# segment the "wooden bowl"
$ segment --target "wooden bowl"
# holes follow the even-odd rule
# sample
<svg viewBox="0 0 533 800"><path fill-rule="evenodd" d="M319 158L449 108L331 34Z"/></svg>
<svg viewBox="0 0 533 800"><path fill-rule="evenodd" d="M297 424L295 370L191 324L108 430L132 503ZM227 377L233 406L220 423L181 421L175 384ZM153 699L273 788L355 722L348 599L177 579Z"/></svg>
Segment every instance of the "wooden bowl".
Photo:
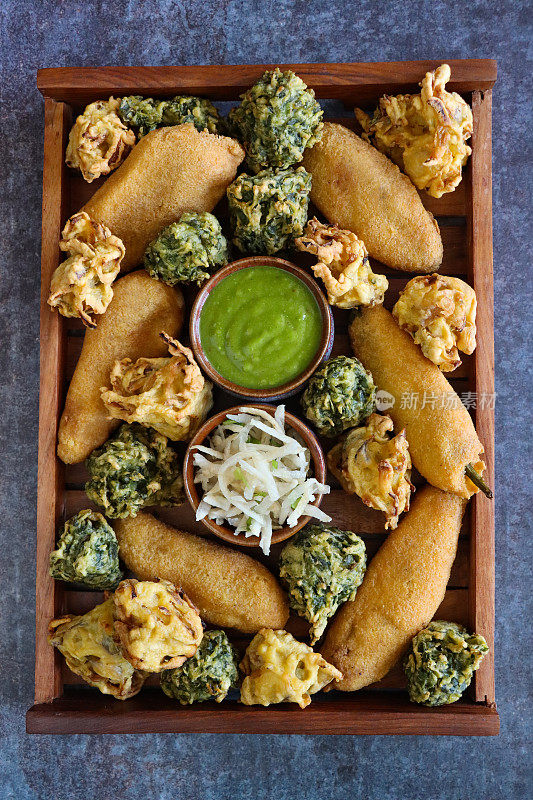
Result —
<svg viewBox="0 0 533 800"><path fill-rule="evenodd" d="M183 464L183 473L186 495L192 507L196 512L201 498L198 493L197 486L194 481L193 449L195 445L203 444L215 428L231 413L239 413L241 406L237 406L226 409L210 418L205 423L197 432L188 445ZM327 474L324 456L321 448L314 434L304 423L292 414L285 412L286 427L293 429L302 439L310 452L314 476L320 483L325 483ZM201 521L212 533L229 543L247 547L259 547L259 537L255 536L246 537L241 534L236 535L233 528L218 525L215 521L205 518ZM307 516L301 518L295 527L285 527L273 532L271 542L275 544L283 541L292 536L304 526L311 518ZM274 416L275 407L263 404L251 403L246 406L254 408L262 409ZM312 505L320 506L323 495L318 495Z"/></svg>
<svg viewBox="0 0 533 800"><path fill-rule="evenodd" d="M334 325L331 307L316 281L303 269L281 258L265 256L245 257L227 265L214 274L198 293L190 314L190 340L196 359L204 373L216 384L236 397L268 402L281 400L297 393L323 361L330 356L334 338ZM234 272L253 266L272 266L288 272L301 280L310 290L318 304L322 320L322 335L318 349L313 359L302 373L283 385L267 389L253 389L241 386L225 378L215 370L205 355L200 338L200 317L202 309L211 290L221 281Z"/></svg>

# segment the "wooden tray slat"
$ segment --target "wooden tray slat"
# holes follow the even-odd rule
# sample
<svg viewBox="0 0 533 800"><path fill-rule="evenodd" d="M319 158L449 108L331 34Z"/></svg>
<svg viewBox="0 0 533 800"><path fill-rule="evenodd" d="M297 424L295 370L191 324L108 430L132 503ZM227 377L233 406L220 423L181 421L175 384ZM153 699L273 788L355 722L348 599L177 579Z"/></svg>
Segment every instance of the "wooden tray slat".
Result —
<svg viewBox="0 0 533 800"><path fill-rule="evenodd" d="M235 99L248 88L267 70L278 66L283 70L292 69L322 98L338 98L349 104L377 98L385 92L394 93L417 90L418 83L427 71L436 69L443 61L426 60L421 61L330 64L238 65L185 66L173 67L122 67L52 68L37 70L37 86L43 95L69 103L78 104L98 99L109 94L122 95L133 93L163 95L182 93L205 95L215 99ZM447 87L458 92L491 89L496 79L496 62L491 59L458 60L452 59L447 61L451 68L452 78Z"/></svg>

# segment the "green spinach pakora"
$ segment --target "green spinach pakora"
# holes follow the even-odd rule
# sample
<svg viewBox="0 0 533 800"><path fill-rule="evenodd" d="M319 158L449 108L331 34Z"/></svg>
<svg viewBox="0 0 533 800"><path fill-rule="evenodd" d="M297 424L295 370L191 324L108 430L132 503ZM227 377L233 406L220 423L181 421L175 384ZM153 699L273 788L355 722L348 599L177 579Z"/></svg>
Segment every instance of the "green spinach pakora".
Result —
<svg viewBox="0 0 533 800"><path fill-rule="evenodd" d="M316 643L323 633L329 620L335 613L342 603L354 599L357 590L363 579L366 568L366 549L363 540L353 532L341 530L335 527L321 524L308 524L292 538L282 551L280 557L280 578L288 586L289 604L293 611L311 623L311 644Z"/></svg>
<svg viewBox="0 0 533 800"><path fill-rule="evenodd" d="M243 173L228 187L227 193L234 244L243 252L271 255L292 244L294 239L302 235L307 219L308 204L311 187L311 177L302 167L277 170L266 169L253 176Z"/></svg>
<svg viewBox="0 0 533 800"><path fill-rule="evenodd" d="M173 286L179 283L191 283L195 282L199 285L209 278L211 272L227 263L228 259L228 247L219 222L210 212L185 212L178 222L173 223L162 230L154 241L149 244L145 252L143 265L151 276Z"/></svg>
<svg viewBox="0 0 533 800"><path fill-rule="evenodd" d="M362 423L374 410L376 398L376 389L372 376L355 357L338 356L329 360L313 374L302 396L301 402L305 416L312 421L321 435L331 437L341 434L344 430Z"/></svg>
<svg viewBox="0 0 533 800"><path fill-rule="evenodd" d="M443 621L433 621L413 638L410 649L404 661L404 668L407 679L408 690L411 701L428 706L440 706L456 702L470 684L474 672L479 666L489 648L483 636L477 634L469 635L465 628L454 623Z"/></svg>
<svg viewBox="0 0 533 800"><path fill-rule="evenodd" d="M100 447L93 451L85 463L92 478L84 485L87 496L105 510L106 517L123 518L136 515L141 508L150 505L180 505L183 501L183 482L176 452L168 446L166 437L150 428L135 423L130 425L125 424Z"/></svg>
<svg viewBox="0 0 533 800"><path fill-rule="evenodd" d="M241 98L241 104L230 111L228 121L235 135L245 146L247 163L255 173L266 167L286 168L302 160L304 150L320 140L322 133L322 111L311 89L292 71L281 72L278 67L273 71L267 71Z"/></svg>
<svg viewBox="0 0 533 800"><path fill-rule="evenodd" d="M224 631L220 630L212 630L204 633L202 640L195 655L190 658L180 667L173 669L165 670L161 673L160 684L162 689L167 696L177 700L183 705L212 700L220 702L225 698L231 688L236 688L238 684L238 670L236 653Z"/></svg>
<svg viewBox="0 0 533 800"><path fill-rule="evenodd" d="M199 131L207 129L210 133L220 133L222 121L217 110L209 100L202 98L190 96L177 96L170 100L163 100L143 97L139 95L133 95L122 98L118 110L118 114L123 123L135 129L140 138L158 127L175 126L192 122Z"/></svg>
<svg viewBox="0 0 533 800"><path fill-rule="evenodd" d="M50 574L53 578L72 583L78 583L94 589L114 589L122 578L122 573L119 566L118 544L114 531L101 514L90 510L82 510L66 521L61 531L56 549L49 554Z"/></svg>

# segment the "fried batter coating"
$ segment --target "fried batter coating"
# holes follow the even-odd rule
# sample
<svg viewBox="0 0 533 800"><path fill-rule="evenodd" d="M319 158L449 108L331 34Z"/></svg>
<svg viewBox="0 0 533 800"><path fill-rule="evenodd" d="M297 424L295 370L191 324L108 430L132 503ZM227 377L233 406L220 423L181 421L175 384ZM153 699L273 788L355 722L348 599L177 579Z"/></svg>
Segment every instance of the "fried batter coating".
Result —
<svg viewBox="0 0 533 800"><path fill-rule="evenodd" d="M476 348L476 314L477 300L473 288L463 281L457 278L434 274L414 278L407 283L392 311L400 327L410 333L414 340L421 348L424 355L444 372L454 371L461 363L458 350L470 355Z"/></svg>
<svg viewBox="0 0 533 800"><path fill-rule="evenodd" d="M466 501L454 495L443 492L430 486L426 486L417 493L409 512L389 535L371 562L354 600L344 604L330 626L322 650L323 656L343 673L343 679L334 687L342 691L355 691L379 680L392 668L407 649L413 636L430 622L443 600L457 548L457 544Z"/></svg>
<svg viewBox="0 0 533 800"><path fill-rule="evenodd" d="M373 273L369 264L368 253L363 242L351 231L341 229L334 225L321 224L316 217L308 221L303 237L295 238L295 245L299 250L318 256L319 262L311 267L315 276L322 279L325 285L329 303L340 308L350 309L359 306L371 306L383 303L384 294L388 287L388 282L385 276Z"/></svg>
<svg viewBox="0 0 533 800"><path fill-rule="evenodd" d="M277 67L274 71L267 71L241 98L241 104L230 111L228 119L245 148L247 163L255 173L267 167L283 169L301 161L304 150L318 141L321 137L323 112L311 89L292 71L282 71Z"/></svg>
<svg viewBox="0 0 533 800"><path fill-rule="evenodd" d="M91 314L101 315L105 312L113 296L113 290L111 285L119 273L120 265L125 254L124 244L104 225L94 221L84 212L80 212L69 219L64 228L59 246L62 251L69 253L69 257L54 271L51 282L51 292L47 302L52 308L56 308L64 317L80 317L86 326L92 328L96 327L96 323Z"/></svg>
<svg viewBox="0 0 533 800"><path fill-rule="evenodd" d="M126 700L139 692L147 676L146 672L135 669L123 655L114 639L113 616L114 601L112 597L85 614L80 616L67 614L50 622L48 641L62 653L70 670L81 677L89 684L97 688L104 694L109 694L120 700Z"/></svg>
<svg viewBox="0 0 533 800"><path fill-rule="evenodd" d="M404 661L404 670L406 675L410 700L430 707L446 705L457 701L470 684L474 673L478 668L489 648L483 636L476 634L470 635L465 628L452 622L442 621L432 621L427 628L421 631L413 638L410 649Z"/></svg>
<svg viewBox="0 0 533 800"><path fill-rule="evenodd" d="M393 431L393 420L387 415L382 416L373 412L367 420L364 426L349 431L341 442L336 445L328 454L328 467L341 483L345 491L351 494L357 494L367 506L384 512L386 516L385 528L396 529L401 513L409 510L410 494L414 488L410 481L411 461L404 429L394 437L389 437L388 433Z"/></svg>
<svg viewBox="0 0 533 800"><path fill-rule="evenodd" d="M154 429L175 442L190 439L205 420L213 404L212 393L212 384L204 379L191 351L163 332L162 337L168 346L171 358L141 358L134 362L130 359L116 361L110 376L112 390L102 388L102 401L112 418L122 419L129 423L136 422Z"/></svg>
<svg viewBox="0 0 533 800"><path fill-rule="evenodd" d="M262 627L284 627L288 618L287 598L275 578L264 565L242 552L221 546L209 540L166 525L149 514L142 512L135 517L115 521L114 528L119 544L119 554L124 563L141 580L165 579L179 585L197 607L203 619L215 626L234 628L245 633L255 633Z"/></svg>
<svg viewBox="0 0 533 800"><path fill-rule="evenodd" d="M461 181L463 168L472 150L466 143L472 134L473 126L472 111L466 102L455 92L449 93L444 87L451 77L450 65L444 64L433 72L428 72L420 84L421 93L393 96L383 95L372 118L359 109L355 109L356 117L365 132L364 138L390 157L405 171L417 188L426 190L428 194L436 198L454 190Z"/></svg>
<svg viewBox="0 0 533 800"><path fill-rule="evenodd" d="M118 551L118 544L113 530L102 515L89 509L85 509L68 519L62 527L56 549L50 553L49 562L50 574L53 578L73 583L79 583L94 589L114 589L123 576L119 566Z"/></svg>
<svg viewBox="0 0 533 800"><path fill-rule="evenodd" d="M180 667L175 669L166 669L161 673L160 682L161 688L166 695L177 700L183 705L214 700L219 704L225 698L231 688L237 688L239 677L237 663L237 654L223 630L210 630L205 632L197 652Z"/></svg>
<svg viewBox="0 0 533 800"><path fill-rule="evenodd" d="M162 229L179 219L184 212L210 212L222 198L228 186L235 177L237 168L244 157L244 151L237 141L227 137L214 135L205 131L199 132L191 122L181 125L155 130L142 137L122 166L109 177L84 206L84 210L93 218L106 225L125 243L126 254L121 267L124 273L141 263L147 245L154 240Z"/></svg>
<svg viewBox="0 0 533 800"><path fill-rule="evenodd" d="M364 242L370 256L393 268L408 272L432 272L442 263L443 247L438 225L432 216L425 208L412 182L393 162L375 148L342 125L325 122L322 140L304 152L303 166L312 176L310 199L328 221L353 232Z"/></svg>
<svg viewBox="0 0 533 800"><path fill-rule="evenodd" d="M108 382L111 371L116 361L127 357L135 360L140 357L163 357L166 352L166 347L159 334L162 329L168 331L171 336L177 336L182 325L184 301L181 292L151 278L143 269L117 280L112 301L96 329L86 331L82 350L68 390L64 411L60 421L58 436L58 455L66 463L78 463L86 458L93 449L101 445L118 425L118 420L111 419L101 399L101 387Z"/></svg>
<svg viewBox="0 0 533 800"><path fill-rule="evenodd" d="M85 180L89 183L100 176L108 174L120 165L136 142L135 133L124 125L117 113L121 100L110 97L108 101L97 101L88 105L79 117L70 132L65 161L68 166L80 170Z"/></svg>
<svg viewBox="0 0 533 800"><path fill-rule="evenodd" d="M287 631L262 628L249 645L240 666L245 675L241 688L241 703L248 705L260 704L264 706L284 702L295 702L303 709L312 701L310 695L318 692L333 681L342 679L342 673L326 661L320 653L316 653L307 645L298 641Z"/></svg>
<svg viewBox="0 0 533 800"><path fill-rule="evenodd" d="M202 622L196 608L182 591L167 581L139 581L135 579L126 579L120 583L114 594L114 631L126 659L136 668L152 673L181 666L187 658L194 656L202 639L203 633Z"/></svg>

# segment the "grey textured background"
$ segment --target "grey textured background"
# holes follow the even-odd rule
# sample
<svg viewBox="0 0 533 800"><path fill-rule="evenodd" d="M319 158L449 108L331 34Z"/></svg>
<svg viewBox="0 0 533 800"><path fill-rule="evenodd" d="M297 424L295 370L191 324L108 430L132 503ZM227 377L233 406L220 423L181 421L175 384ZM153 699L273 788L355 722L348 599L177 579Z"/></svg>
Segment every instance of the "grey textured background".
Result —
<svg viewBox="0 0 533 800"><path fill-rule="evenodd" d="M529 214L531 145L530 54L531 20L524 0L454 2L409 0L390 2L331 0L320 2L182 0L50 2L4 0L1 19L1 112L0 161L3 177L0 200L1 254L0 424L2 429L1 504L1 711L0 799L103 800L114 797L195 800L235 798L409 800L517 800L527 796L527 781L531 781L528 715L530 604L528 549L531 526L530 494L531 440L527 341L531 341L531 263ZM494 94L494 219L496 319L497 449L497 698L503 728L497 739L189 735L29 737L24 734L24 712L33 700L35 494L38 391L38 316L43 104L35 86L35 70L44 66L125 65L382 60L495 56L499 64L499 78Z"/></svg>

